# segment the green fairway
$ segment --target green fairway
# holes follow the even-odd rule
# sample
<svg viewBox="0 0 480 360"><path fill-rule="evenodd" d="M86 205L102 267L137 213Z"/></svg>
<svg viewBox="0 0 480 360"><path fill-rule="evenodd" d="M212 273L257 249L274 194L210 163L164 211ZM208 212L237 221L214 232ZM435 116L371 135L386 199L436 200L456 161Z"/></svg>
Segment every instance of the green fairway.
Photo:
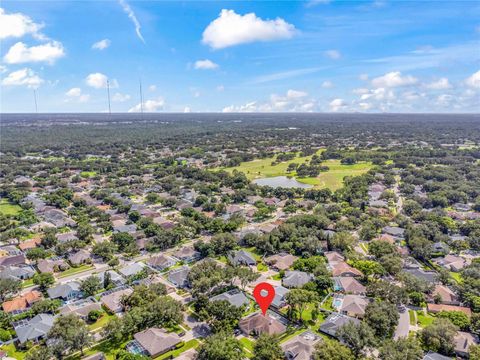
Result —
<svg viewBox="0 0 480 360"><path fill-rule="evenodd" d="M296 180L303 183L312 185L317 188L328 188L332 190L336 190L342 187L344 177L349 176L357 176L366 173L373 165L368 162L361 162L351 165L342 165L339 160L326 160L321 164L329 167L329 171L322 173L317 177L296 178ZM223 168L221 169L230 172L236 170L244 173L249 180L280 176L295 176L296 172L287 173L287 168L290 163L294 163L301 164L310 161L311 155L304 157L296 157L295 159L274 165L272 163L275 157L260 159L242 163L238 166L229 168ZM319 150L316 154L320 154L323 150Z"/></svg>
<svg viewBox="0 0 480 360"><path fill-rule="evenodd" d="M16 215L21 211L21 207L19 205L11 204L9 203L7 199L1 199L0 202L0 214L7 215Z"/></svg>

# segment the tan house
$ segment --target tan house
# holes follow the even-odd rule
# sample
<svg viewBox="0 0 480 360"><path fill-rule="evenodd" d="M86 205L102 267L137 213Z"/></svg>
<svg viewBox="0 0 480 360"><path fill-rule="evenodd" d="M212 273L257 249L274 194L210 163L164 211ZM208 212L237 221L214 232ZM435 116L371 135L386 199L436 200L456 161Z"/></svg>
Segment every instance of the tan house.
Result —
<svg viewBox="0 0 480 360"><path fill-rule="evenodd" d="M345 277L349 276L352 277L359 276L363 276L363 273L359 270L352 267L346 263L344 262L341 262L333 264L329 264L332 274L333 277Z"/></svg>
<svg viewBox="0 0 480 360"><path fill-rule="evenodd" d="M128 288L120 290L111 293L107 295L102 296L100 300L105 307L113 313L118 313L122 311L123 311L123 306L121 303L122 297L130 295L133 291L132 289Z"/></svg>
<svg viewBox="0 0 480 360"><path fill-rule="evenodd" d="M459 305L460 303L459 298L451 289L446 286L441 284L437 284L434 289L431 295L429 301L434 302L437 297L440 298L440 302L441 304L452 305Z"/></svg>
<svg viewBox="0 0 480 360"><path fill-rule="evenodd" d="M274 255L271 256L266 258L265 261L271 267L280 271L289 269L298 258L298 257L295 256L287 253L283 253Z"/></svg>
<svg viewBox="0 0 480 360"><path fill-rule="evenodd" d="M315 349L315 345L321 341L321 337L317 335L310 331L306 331L289 340L281 345L283 351L284 351L286 360L308 360L312 359L312 356Z"/></svg>
<svg viewBox="0 0 480 360"><path fill-rule="evenodd" d="M267 313L265 316L261 313L254 313L240 320L239 325L240 329L247 335L259 335L265 333L271 335L284 333L286 330L286 326L276 319L272 317Z"/></svg>
<svg viewBox="0 0 480 360"><path fill-rule="evenodd" d="M365 314L365 310L367 306L370 302L370 299L362 296L356 295L345 295L342 304L340 308L340 312L346 315L353 317L362 318Z"/></svg>
<svg viewBox="0 0 480 360"><path fill-rule="evenodd" d="M449 305L437 304L427 304L427 308L428 312L435 313L437 313L443 311L459 311L465 313L466 315L470 317L471 315L471 309L466 307Z"/></svg>
<svg viewBox="0 0 480 360"><path fill-rule="evenodd" d="M177 345L182 342L181 338L175 333L167 333L165 330L157 328L149 328L149 329L136 333L134 337L136 341L145 351L148 355L154 358L172 349L175 349Z"/></svg>

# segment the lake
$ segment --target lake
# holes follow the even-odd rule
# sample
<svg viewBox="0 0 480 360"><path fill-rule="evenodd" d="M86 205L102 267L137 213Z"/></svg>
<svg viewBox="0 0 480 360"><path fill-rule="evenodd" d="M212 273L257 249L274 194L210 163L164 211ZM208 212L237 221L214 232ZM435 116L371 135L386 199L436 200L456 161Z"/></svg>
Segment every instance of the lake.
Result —
<svg viewBox="0 0 480 360"><path fill-rule="evenodd" d="M306 184L299 182L294 178L289 178L285 176L278 176L276 177L262 178L253 180L252 182L258 185L263 186L269 186L275 188L279 187L290 188L312 188L312 185Z"/></svg>

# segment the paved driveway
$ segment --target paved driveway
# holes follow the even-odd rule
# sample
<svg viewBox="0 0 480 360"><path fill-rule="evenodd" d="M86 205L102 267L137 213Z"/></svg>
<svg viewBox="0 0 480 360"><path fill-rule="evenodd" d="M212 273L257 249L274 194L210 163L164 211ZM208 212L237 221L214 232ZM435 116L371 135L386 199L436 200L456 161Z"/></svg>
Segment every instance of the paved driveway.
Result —
<svg viewBox="0 0 480 360"><path fill-rule="evenodd" d="M395 340L399 338L404 338L408 336L410 327L410 322L409 313L407 309L404 313L400 312L399 315L400 315L399 322L394 334L394 338Z"/></svg>

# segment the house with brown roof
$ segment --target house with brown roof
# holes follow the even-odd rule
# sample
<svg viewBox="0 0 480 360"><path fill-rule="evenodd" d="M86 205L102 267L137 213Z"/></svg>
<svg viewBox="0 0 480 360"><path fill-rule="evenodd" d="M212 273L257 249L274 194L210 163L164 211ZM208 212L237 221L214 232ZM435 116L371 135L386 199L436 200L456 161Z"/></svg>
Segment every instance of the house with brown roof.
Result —
<svg viewBox="0 0 480 360"><path fill-rule="evenodd" d="M69 255L68 259L72 265L79 265L84 263L91 259L91 255L90 252L84 249L82 249L78 251L70 255Z"/></svg>
<svg viewBox="0 0 480 360"><path fill-rule="evenodd" d="M370 299L366 297L357 295L345 295L342 303L339 309L340 313L353 317L362 318L365 314L365 310L367 306L370 302Z"/></svg>
<svg viewBox="0 0 480 360"><path fill-rule="evenodd" d="M18 246L19 249L23 251L37 247L41 242L41 238L39 236L38 238L34 238L26 241L21 242Z"/></svg>
<svg viewBox="0 0 480 360"><path fill-rule="evenodd" d="M165 353L170 350L175 349L178 344L182 343L181 338L175 333L167 333L164 329L156 328L150 328L140 332L136 333L134 336L136 342L144 351L144 353L154 358L160 355Z"/></svg>
<svg viewBox="0 0 480 360"><path fill-rule="evenodd" d="M287 253L279 253L281 254L276 254L266 258L265 261L269 266L280 271L289 269L298 258L298 257L295 256Z"/></svg>
<svg viewBox="0 0 480 360"><path fill-rule="evenodd" d="M454 345L455 343L454 350L458 356L468 358L469 354L469 350L470 346L479 344L479 340L477 336L471 333L466 332L458 331L454 338ZM473 358L470 359L474 360Z"/></svg>
<svg viewBox="0 0 480 360"><path fill-rule="evenodd" d="M328 263L331 265L336 264L334 263L344 262L345 258L339 253L335 251L327 251L329 252L325 252L324 255L327 259Z"/></svg>
<svg viewBox="0 0 480 360"><path fill-rule="evenodd" d="M188 263L195 260L199 259L201 256L200 252L196 251L193 246L185 246L173 253L173 256L184 262Z"/></svg>
<svg viewBox="0 0 480 360"><path fill-rule="evenodd" d="M343 292L347 294L365 295L366 293L366 287L364 286L358 281L353 277L335 277L334 280L334 290L337 291Z"/></svg>
<svg viewBox="0 0 480 360"><path fill-rule="evenodd" d="M429 301L434 303L436 298L439 298L441 304L452 305L459 305L460 303L458 295L451 290L451 289L446 286L441 284L437 284L434 289L432 293L429 297Z"/></svg>
<svg viewBox="0 0 480 360"><path fill-rule="evenodd" d="M131 288L126 288L124 289L118 290L108 294L101 297L100 300L103 306L104 306L110 311L113 313L119 313L123 311L123 306L121 303L122 297L130 295L133 291Z"/></svg>
<svg viewBox="0 0 480 360"><path fill-rule="evenodd" d="M429 304L431 303L427 304L427 311L433 313L437 313L443 311L460 311L464 313L468 316L470 317L471 315L471 309L466 307L450 305L438 304Z"/></svg>
<svg viewBox="0 0 480 360"><path fill-rule="evenodd" d="M63 307L59 310L59 314L65 315L70 314L74 314L78 316L83 319L87 319L88 316L91 311L98 311L102 309L101 305L97 302L90 298L90 299L81 300L73 303L68 304Z"/></svg>
<svg viewBox="0 0 480 360"><path fill-rule="evenodd" d="M37 269L42 273L53 273L56 271L63 271L69 268L70 266L62 259L53 260L47 259L39 259L37 263Z"/></svg>
<svg viewBox="0 0 480 360"><path fill-rule="evenodd" d="M294 337L281 345L281 347L285 354L285 358L288 360L311 360L313 353L315 349L315 345L321 341L321 337L308 330Z"/></svg>
<svg viewBox="0 0 480 360"><path fill-rule="evenodd" d="M42 299L42 295L38 290L33 290L24 294L9 301L5 301L2 306L5 313L9 313L22 311L27 309L33 304L38 301Z"/></svg>
<svg viewBox="0 0 480 360"><path fill-rule="evenodd" d="M351 267L351 266L344 262L333 263L333 266L330 262L328 268L330 268L333 277L350 277L363 276L363 273L359 270L355 268Z"/></svg>
<svg viewBox="0 0 480 360"><path fill-rule="evenodd" d="M433 260L435 263L451 271L457 272L461 271L464 267L468 266L471 262L470 260L456 255L450 254L449 254L444 257Z"/></svg>
<svg viewBox="0 0 480 360"><path fill-rule="evenodd" d="M284 324L267 313L265 316L261 313L253 313L239 321L239 326L242 331L247 335L259 335L265 333L271 335L284 333L286 331L286 327Z"/></svg>
<svg viewBox="0 0 480 360"><path fill-rule="evenodd" d="M176 261L172 258L168 256L161 254L160 255L154 256L148 259L147 264L153 268L158 270L160 271L175 265Z"/></svg>

